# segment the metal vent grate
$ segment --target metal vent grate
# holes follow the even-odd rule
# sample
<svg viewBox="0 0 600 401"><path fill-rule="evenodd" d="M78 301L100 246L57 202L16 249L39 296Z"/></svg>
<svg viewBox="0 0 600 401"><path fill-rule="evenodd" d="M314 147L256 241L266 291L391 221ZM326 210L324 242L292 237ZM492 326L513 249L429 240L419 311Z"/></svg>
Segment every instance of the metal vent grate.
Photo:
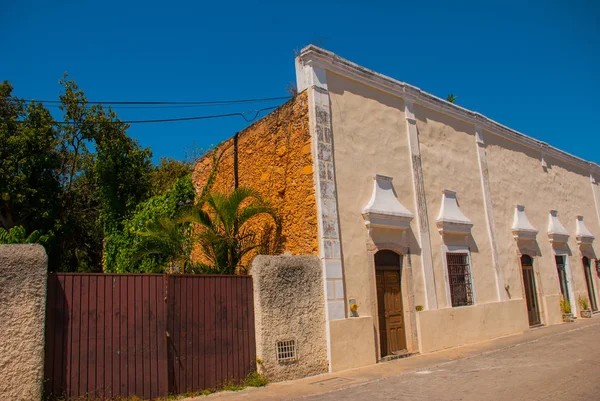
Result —
<svg viewBox="0 0 600 401"><path fill-rule="evenodd" d="M277 358L278 362L291 362L296 360L297 358L296 348L296 344L295 340L287 340L285 341L281 341L277 342Z"/></svg>

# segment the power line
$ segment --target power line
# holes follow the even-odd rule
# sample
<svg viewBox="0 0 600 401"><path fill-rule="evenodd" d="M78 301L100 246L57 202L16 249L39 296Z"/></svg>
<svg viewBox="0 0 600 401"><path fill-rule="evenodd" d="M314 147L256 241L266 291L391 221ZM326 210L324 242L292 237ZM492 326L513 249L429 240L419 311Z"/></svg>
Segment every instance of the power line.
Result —
<svg viewBox="0 0 600 401"><path fill-rule="evenodd" d="M240 116L247 122L255 121L261 112L275 109L280 106L274 106L255 110L241 112L213 115L199 116L175 118L163 119L138 120L120 121L93 121L87 123L106 124L104 123L123 124L130 124L153 123L158 123L199 120L220 118L236 116ZM63 121L59 122L54 122L51 124L60 125L72 125L77 124L77 122L69 121ZM253 117L249 118L245 116L249 113L254 113Z"/></svg>
<svg viewBox="0 0 600 401"><path fill-rule="evenodd" d="M216 101L192 101L188 102L180 101L75 101L78 103L97 104L118 105L185 105L189 106L193 105L197 106L204 105L220 105L229 104L252 103L289 99L293 96L284 96L280 97L261 98L249 99L224 100ZM47 100L25 99L19 99L14 96L11 100L16 101L23 100L27 102L32 102L54 104L62 104L62 100Z"/></svg>

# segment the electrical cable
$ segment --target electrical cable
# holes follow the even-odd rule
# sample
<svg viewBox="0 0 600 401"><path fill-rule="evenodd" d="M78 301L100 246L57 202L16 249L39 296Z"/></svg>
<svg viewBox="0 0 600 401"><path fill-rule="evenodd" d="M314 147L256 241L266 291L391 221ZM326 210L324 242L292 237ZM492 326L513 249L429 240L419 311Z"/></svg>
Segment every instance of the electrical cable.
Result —
<svg viewBox="0 0 600 401"><path fill-rule="evenodd" d="M250 99L224 100L218 101L192 101L188 102L182 101L75 101L78 103L116 105L187 105L189 106L193 105L197 106L202 105L220 105L229 104L252 103L289 99L293 96L283 96L281 97L260 98ZM53 104L62 104L62 100L47 100L25 99L19 99L14 97L9 100L17 101L22 100L26 102L46 103Z"/></svg>
<svg viewBox="0 0 600 401"><path fill-rule="evenodd" d="M87 122L94 124L103 124L107 123L118 124L130 124L153 123L175 122L182 121L189 121L220 118L236 116L240 116L247 122L255 121L261 112L278 108L280 106L274 106L272 107L263 108L256 110L252 110L241 112L221 114L215 115L199 116L175 118L163 119L139 120L119 121L105 121ZM72 121L61 121L59 122L51 122L55 125L73 125L78 124L78 122ZM249 118L245 117L247 113L254 113L253 117Z"/></svg>

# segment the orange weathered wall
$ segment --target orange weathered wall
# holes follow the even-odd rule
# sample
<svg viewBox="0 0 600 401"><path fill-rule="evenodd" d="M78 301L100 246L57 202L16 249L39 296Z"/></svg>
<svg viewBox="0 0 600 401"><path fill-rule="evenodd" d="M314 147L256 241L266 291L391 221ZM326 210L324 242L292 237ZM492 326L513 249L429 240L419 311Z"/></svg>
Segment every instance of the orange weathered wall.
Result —
<svg viewBox="0 0 600 401"><path fill-rule="evenodd" d="M317 235L317 218L313 177L313 166L308 118L308 100L305 92L298 95L271 113L239 133L238 138L238 174L239 186L253 187L274 206L282 218L282 229L285 240L284 251L295 255L318 254ZM233 191L234 186L233 159L233 137L217 146L216 151L224 152L218 168L217 177L211 190L226 193ZM212 157L210 153L199 160L194 168L193 181L198 194L202 189L212 168ZM194 254L194 258L202 258L197 249Z"/></svg>

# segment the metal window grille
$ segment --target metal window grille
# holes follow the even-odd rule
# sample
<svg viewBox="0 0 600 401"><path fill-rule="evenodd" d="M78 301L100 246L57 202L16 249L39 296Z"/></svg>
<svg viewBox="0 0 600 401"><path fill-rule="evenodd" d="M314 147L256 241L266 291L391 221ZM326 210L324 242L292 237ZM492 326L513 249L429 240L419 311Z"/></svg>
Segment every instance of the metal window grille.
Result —
<svg viewBox="0 0 600 401"><path fill-rule="evenodd" d="M453 307L471 305L473 304L472 287L472 283L470 273L468 254L462 253L446 253L451 299Z"/></svg>
<svg viewBox="0 0 600 401"><path fill-rule="evenodd" d="M278 362L291 362L297 360L296 344L295 340L287 340L285 341L281 341L277 342L277 358Z"/></svg>
<svg viewBox="0 0 600 401"><path fill-rule="evenodd" d="M561 255L555 255L555 260L558 272L559 283L560 287L561 293L566 300L570 299L569 298L567 283L567 276L565 268L565 257Z"/></svg>

